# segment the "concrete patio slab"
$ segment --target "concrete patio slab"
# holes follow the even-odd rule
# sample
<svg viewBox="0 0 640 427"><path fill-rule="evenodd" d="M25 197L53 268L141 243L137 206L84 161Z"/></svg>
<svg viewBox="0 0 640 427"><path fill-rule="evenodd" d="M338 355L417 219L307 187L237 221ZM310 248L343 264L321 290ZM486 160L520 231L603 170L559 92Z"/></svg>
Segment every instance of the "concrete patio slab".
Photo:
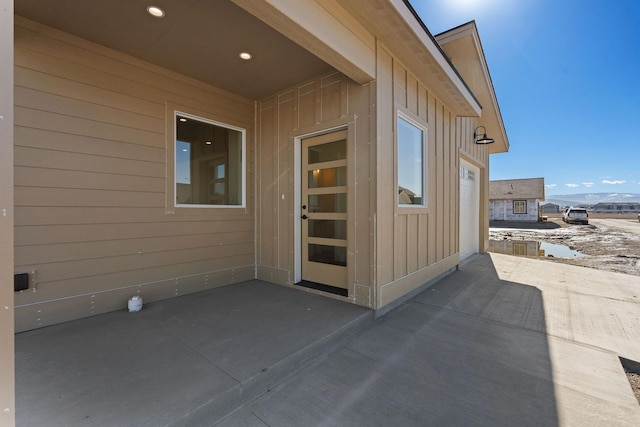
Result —
<svg viewBox="0 0 640 427"><path fill-rule="evenodd" d="M257 425L313 425L334 426L357 425L386 426L393 425L494 426L640 426L640 411L618 358L620 352L636 354L640 341L634 339L640 324L635 316L640 306L634 299L640 289L640 277L605 274L588 269L543 261L491 254L475 257L457 272L443 279L397 309L389 313L328 358L311 366L221 422L217 426ZM633 316L619 321L618 330L608 322L612 335L606 341L600 333L602 326L588 328L590 313L612 318L624 306ZM568 299L578 301L571 311L555 309L559 291ZM615 288L607 297L607 287L613 284ZM593 301L578 296L592 295ZM609 304L598 304L603 298Z"/></svg>
<svg viewBox="0 0 640 427"><path fill-rule="evenodd" d="M258 281L253 281L146 305L138 314L124 310L23 333L16 335L17 426L116 426L208 425L262 393L316 358L331 352L345 340L373 321L373 311L339 301Z"/></svg>
<svg viewBox="0 0 640 427"><path fill-rule="evenodd" d="M255 281L149 305L139 313L118 312L16 335L17 403L18 425L229 426L471 425L478 426L640 426L640 410L618 357L640 360L640 277L605 272L540 260L493 254L475 256L456 271L375 321L372 311L316 295Z"/></svg>

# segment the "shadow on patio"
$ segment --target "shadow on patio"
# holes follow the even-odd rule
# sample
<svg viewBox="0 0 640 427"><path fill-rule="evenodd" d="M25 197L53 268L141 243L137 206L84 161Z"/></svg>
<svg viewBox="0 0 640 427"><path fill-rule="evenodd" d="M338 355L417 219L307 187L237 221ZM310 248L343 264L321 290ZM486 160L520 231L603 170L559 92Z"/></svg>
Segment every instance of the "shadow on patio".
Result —
<svg viewBox="0 0 640 427"><path fill-rule="evenodd" d="M478 256L455 272L383 317L325 360L311 366L223 421L222 426L250 425L263 426L308 425L343 426L347 425L406 426L428 425L441 426L559 426L552 366L547 339L542 294L537 288L500 280L490 256Z"/></svg>
<svg viewBox="0 0 640 427"><path fill-rule="evenodd" d="M542 298L538 288L500 280L489 256L478 256L455 272L374 322L372 311L308 293L255 281L148 305L139 313L117 312L16 335L17 425L159 426L164 425L393 425L537 425L554 426L559 424Z"/></svg>

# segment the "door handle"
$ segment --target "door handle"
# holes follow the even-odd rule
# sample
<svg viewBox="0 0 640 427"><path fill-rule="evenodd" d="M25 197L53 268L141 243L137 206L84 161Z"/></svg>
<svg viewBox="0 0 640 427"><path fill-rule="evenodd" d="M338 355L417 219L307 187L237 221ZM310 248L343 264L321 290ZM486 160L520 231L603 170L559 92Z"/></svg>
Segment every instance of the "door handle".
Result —
<svg viewBox="0 0 640 427"><path fill-rule="evenodd" d="M308 216L303 214L301 217L301 219L305 220L308 219Z"/></svg>

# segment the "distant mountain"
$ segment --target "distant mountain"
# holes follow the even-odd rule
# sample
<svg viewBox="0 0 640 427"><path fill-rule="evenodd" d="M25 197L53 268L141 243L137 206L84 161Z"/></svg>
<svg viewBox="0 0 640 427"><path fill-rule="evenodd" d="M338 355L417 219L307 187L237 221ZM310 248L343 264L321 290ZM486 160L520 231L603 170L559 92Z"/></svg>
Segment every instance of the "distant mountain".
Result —
<svg viewBox="0 0 640 427"><path fill-rule="evenodd" d="M558 195L547 195L543 204L552 203L562 206L574 206L584 204L588 204L590 205L603 202L619 203L640 202L640 193L580 193L582 194Z"/></svg>

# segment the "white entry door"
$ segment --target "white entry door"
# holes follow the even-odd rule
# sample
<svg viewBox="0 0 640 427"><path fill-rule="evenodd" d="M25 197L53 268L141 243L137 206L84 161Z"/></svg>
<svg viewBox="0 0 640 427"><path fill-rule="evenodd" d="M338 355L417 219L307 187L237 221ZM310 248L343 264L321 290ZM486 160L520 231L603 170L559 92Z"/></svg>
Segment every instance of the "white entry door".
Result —
<svg viewBox="0 0 640 427"><path fill-rule="evenodd" d="M347 289L347 131L339 131L302 140L301 153L301 264L301 280Z"/></svg>
<svg viewBox="0 0 640 427"><path fill-rule="evenodd" d="M460 259L462 260L474 254L479 252L480 209L479 207L480 195L480 173L479 168L461 159L460 164Z"/></svg>

